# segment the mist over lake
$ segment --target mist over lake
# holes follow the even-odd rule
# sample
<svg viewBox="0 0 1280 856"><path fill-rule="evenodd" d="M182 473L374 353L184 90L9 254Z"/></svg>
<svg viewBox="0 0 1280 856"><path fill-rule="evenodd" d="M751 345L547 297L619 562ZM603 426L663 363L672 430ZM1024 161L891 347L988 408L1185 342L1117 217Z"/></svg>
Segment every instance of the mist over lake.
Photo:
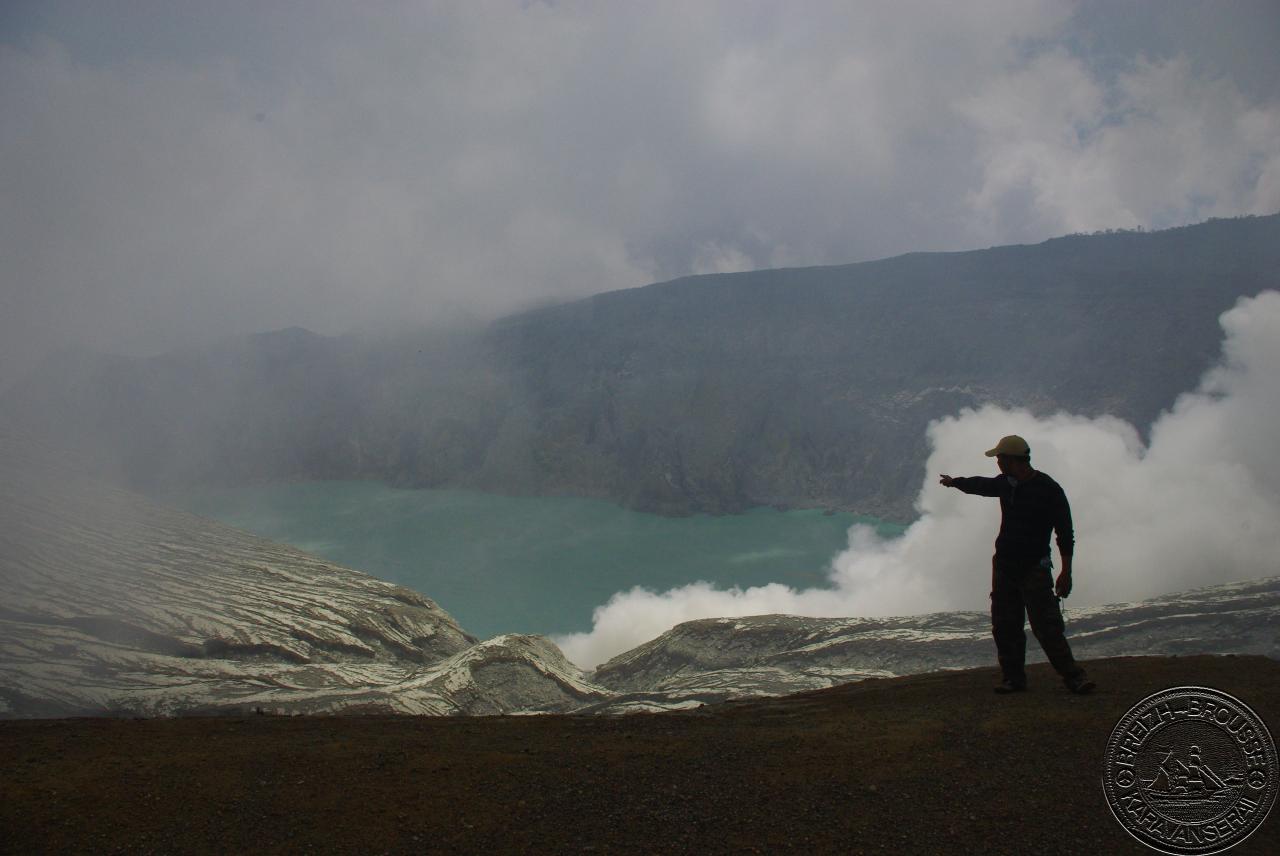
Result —
<svg viewBox="0 0 1280 856"><path fill-rule="evenodd" d="M847 513L759 508L740 515L667 517L624 509L612 503L594 499L507 497L473 491L399 489L368 481L316 481L194 491L164 496L167 502L408 587L433 598L471 633L484 637L510 632L556 634L590 630L592 611L615 593L637 586L660 590L702 580L723 588L781 583L806 588L825 586L831 560L848 546L847 531L855 522L873 523L883 536L897 535L903 527Z"/></svg>

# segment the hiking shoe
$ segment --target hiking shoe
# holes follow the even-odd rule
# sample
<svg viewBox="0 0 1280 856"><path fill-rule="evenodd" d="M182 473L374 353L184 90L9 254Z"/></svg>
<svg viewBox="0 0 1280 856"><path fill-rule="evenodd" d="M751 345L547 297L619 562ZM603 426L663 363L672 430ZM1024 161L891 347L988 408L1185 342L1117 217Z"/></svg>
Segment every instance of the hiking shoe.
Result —
<svg viewBox="0 0 1280 856"><path fill-rule="evenodd" d="M994 692L998 694L1009 694L1026 691L1027 685L1025 681L1019 681L1007 679L998 685L994 687Z"/></svg>
<svg viewBox="0 0 1280 856"><path fill-rule="evenodd" d="M1096 684L1087 678L1084 672L1079 672L1064 678L1064 682L1069 691L1075 694L1088 694L1092 692L1096 689Z"/></svg>

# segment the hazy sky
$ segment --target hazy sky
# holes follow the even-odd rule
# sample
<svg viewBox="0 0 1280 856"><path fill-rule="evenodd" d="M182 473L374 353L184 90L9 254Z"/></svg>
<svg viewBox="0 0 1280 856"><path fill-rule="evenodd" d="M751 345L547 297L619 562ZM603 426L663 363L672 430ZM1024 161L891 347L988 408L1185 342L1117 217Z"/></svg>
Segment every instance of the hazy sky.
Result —
<svg viewBox="0 0 1280 856"><path fill-rule="evenodd" d="M48 349L72 344L143 354L224 335L299 325L326 332L488 317L525 306L699 272L867 260L913 250L974 248L1110 227L1164 227L1220 216L1280 211L1280 0L1241 2L776 2L462 2L448 3L256 2L2 2L0 16L0 384Z"/></svg>

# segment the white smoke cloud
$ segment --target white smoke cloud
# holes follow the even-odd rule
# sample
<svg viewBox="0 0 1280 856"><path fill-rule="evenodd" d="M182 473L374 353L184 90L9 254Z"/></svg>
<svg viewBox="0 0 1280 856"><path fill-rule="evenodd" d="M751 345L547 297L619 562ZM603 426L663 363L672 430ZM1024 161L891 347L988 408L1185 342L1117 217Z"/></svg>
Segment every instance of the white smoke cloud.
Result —
<svg viewBox="0 0 1280 856"><path fill-rule="evenodd" d="M938 420L927 428L932 450L917 503L919 517L899 539L881 539L870 526L858 525L849 530L849 549L832 560L829 588L795 589L781 584L725 590L700 582L658 593L638 587L615 595L593 613L593 630L556 639L570 659L588 669L683 622L698 618L777 613L813 616L888 615L986 607L992 544L999 521L998 502L940 487L938 474L967 475L995 472L982 453L1004 434L1019 433L1032 445L1034 465L1062 483L1072 503L1077 539L1072 607L1138 599L1220 582L1268 576L1280 572L1280 419L1280 293L1269 291L1242 301L1219 318L1226 336L1222 363L1207 373L1196 391L1184 394L1154 425L1147 445L1132 425L1113 417L1091 418L1062 413L1040 419L1026 411L986 407Z"/></svg>

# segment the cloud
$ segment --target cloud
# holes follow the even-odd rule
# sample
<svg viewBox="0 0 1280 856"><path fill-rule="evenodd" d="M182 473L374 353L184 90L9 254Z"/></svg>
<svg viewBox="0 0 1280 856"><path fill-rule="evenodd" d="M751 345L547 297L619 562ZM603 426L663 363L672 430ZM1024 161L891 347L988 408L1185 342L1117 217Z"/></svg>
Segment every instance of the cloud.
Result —
<svg viewBox="0 0 1280 856"><path fill-rule="evenodd" d="M1215 215L1270 211L1280 207L1280 105L1268 52L1239 53L1213 34L1265 32L1267 7L1244 4L1207 21L1155 6L1161 27L1118 28L1107 3L1008 2L885 4L726 2L618 4L484 2L406 6L373 14L348 4L17 4L0 34L0 158L6 177L0 188L0 383L44 349L74 344L139 354L201 339L299 324L323 332L477 317L701 271L847 262L927 249L956 249L1046 238L1064 231L1177 224Z"/></svg>
<svg viewBox="0 0 1280 856"><path fill-rule="evenodd" d="M1141 60L1108 85L1079 58L1059 49L1039 56L979 94L955 105L978 134L983 175L981 185L969 194L970 203L995 235L1031 224L1036 233L1090 231L1102 224L1164 227L1218 216L1273 213L1279 209L1280 109L1252 106L1233 83L1224 79L1198 80L1188 60L1177 58L1156 62Z"/></svg>
<svg viewBox="0 0 1280 856"><path fill-rule="evenodd" d="M820 616L913 614L954 609L986 609L992 541L999 524L998 502L940 487L938 474L963 475L994 473L983 453L1003 434L1020 433L1032 445L1034 465L1061 482L1072 504L1077 538L1071 607L1140 599L1199 586L1274 575L1280 548L1280 462L1273 453L1280 443L1280 293L1270 291L1242 301L1220 318L1225 334L1222 363L1155 422L1145 446L1133 426L1113 417L1089 418L1063 413L1039 419L1026 411L984 407L930 423L927 436L932 450L917 501L919 517L899 539L881 539L871 527L859 525L850 529L848 550L833 559L827 588L797 589L778 584L725 591L701 582L659 593L638 588L616 594L594 612L592 631L557 638L569 659L590 668L689 619L775 613Z"/></svg>
<svg viewBox="0 0 1280 856"><path fill-rule="evenodd" d="M743 250L713 242L699 246L692 272L696 274L715 274L748 271L755 267L748 255Z"/></svg>

